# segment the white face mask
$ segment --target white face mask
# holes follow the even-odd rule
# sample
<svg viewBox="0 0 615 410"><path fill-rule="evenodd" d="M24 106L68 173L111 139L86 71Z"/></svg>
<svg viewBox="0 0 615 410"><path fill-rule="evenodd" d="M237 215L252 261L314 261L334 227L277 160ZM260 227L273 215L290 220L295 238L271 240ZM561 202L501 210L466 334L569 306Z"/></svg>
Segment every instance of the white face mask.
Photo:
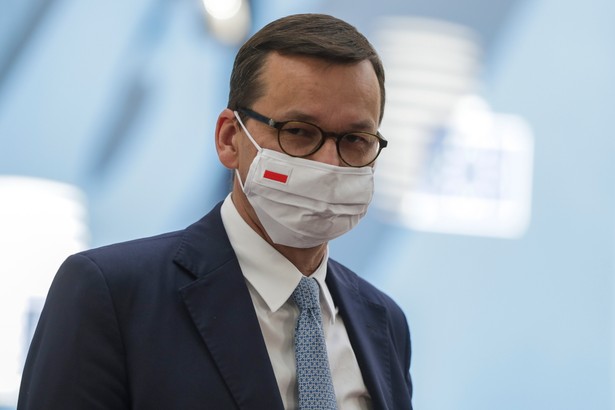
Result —
<svg viewBox="0 0 615 410"><path fill-rule="evenodd" d="M236 169L236 173L243 191L271 240L276 244L299 248L307 248L314 247L329 241L351 230L366 213L374 191L373 167L368 166L359 168L335 166L307 159L292 157L284 153L262 148L257 144L242 122L237 112L234 113L246 134L258 151L250 167L244 184Z"/></svg>

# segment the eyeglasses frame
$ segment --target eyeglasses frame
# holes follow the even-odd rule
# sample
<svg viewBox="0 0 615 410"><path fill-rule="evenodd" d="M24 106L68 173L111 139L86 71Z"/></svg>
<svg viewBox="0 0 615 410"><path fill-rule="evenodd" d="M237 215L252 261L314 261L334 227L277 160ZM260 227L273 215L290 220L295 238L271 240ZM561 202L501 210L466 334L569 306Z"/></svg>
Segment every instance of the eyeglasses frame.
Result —
<svg viewBox="0 0 615 410"><path fill-rule="evenodd" d="M348 166L357 168L367 166L373 163L378 157L383 149L388 145L388 141L378 132L375 134L361 131L360 133L375 136L379 142L379 148L377 153L371 161L362 165L351 165L344 159L340 152L340 142L345 136L354 134L352 132L344 133L337 133L325 131L318 126L309 122L298 120L276 121L257 112L247 108L239 107L237 111L246 116L269 126L277 130L278 144L284 153L293 157L304 158L314 154L323 146L327 138L331 138L335 139L337 153L341 160ZM312 151L307 154L301 155L294 155L285 151L280 142L280 130L289 122L300 122L314 127L320 131L322 138L318 144Z"/></svg>

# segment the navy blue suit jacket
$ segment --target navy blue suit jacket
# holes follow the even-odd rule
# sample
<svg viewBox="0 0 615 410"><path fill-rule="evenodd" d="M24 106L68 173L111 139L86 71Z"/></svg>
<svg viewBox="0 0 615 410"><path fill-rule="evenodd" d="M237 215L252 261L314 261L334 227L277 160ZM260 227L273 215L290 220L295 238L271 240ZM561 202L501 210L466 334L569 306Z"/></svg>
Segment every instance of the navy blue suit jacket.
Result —
<svg viewBox="0 0 615 410"><path fill-rule="evenodd" d="M69 257L61 267L51 287L27 357L18 403L18 410L125 409L153 410L230 409L270 410L284 409L247 286L221 221L219 204L212 212L185 230L88 251ZM411 350L408 327L402 311L392 300L343 266L330 259L328 266L327 284L343 318L367 388L373 400L374 409L411 409L412 387L409 372Z"/></svg>

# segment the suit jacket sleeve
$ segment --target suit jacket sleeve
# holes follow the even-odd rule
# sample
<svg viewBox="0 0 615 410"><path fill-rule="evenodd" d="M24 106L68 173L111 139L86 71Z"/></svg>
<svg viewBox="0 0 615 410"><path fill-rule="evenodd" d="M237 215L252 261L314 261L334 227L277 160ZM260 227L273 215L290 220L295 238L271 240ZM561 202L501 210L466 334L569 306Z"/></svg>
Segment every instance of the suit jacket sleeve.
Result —
<svg viewBox="0 0 615 410"><path fill-rule="evenodd" d="M129 409L129 403L123 344L112 300L105 280L96 264L85 255L74 255L66 260L59 270L52 284L26 360L19 397L18 410L43 409L50 410L81 409Z"/></svg>

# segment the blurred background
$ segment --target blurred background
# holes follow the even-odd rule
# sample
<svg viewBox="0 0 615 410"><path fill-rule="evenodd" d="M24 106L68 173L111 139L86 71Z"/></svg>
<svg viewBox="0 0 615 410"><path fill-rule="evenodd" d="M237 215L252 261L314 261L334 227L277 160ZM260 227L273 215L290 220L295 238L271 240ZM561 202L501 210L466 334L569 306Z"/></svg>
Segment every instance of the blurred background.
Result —
<svg viewBox="0 0 615 410"><path fill-rule="evenodd" d="M615 409L615 141L612 122L615 115L615 3L611 0L222 0L134 0L130 1L10 0L0 3L0 408L14 409L25 354L51 279L65 256L83 249L182 228L200 218L230 190L230 174L217 161L213 140L215 119L226 103L229 75L234 55L245 38L271 20L295 12L323 12L348 20L372 40L387 68L387 107L381 131L391 143L378 160L377 195L368 215L354 231L331 243L332 255L393 296L404 309L412 329L414 404L420 410L474 410Z"/></svg>

